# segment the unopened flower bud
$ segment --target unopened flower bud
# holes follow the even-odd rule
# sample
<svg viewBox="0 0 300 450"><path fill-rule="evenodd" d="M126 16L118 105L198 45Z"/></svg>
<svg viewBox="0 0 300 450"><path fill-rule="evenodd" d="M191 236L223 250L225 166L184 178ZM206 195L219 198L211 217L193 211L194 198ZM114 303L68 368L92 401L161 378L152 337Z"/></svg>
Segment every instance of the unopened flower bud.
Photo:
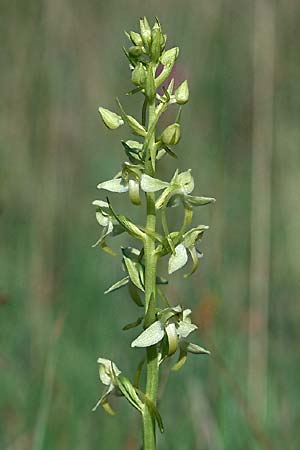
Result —
<svg viewBox="0 0 300 450"><path fill-rule="evenodd" d="M136 57L140 56L143 52L142 47L138 46L131 46L128 50L129 54L134 57Z"/></svg>
<svg viewBox="0 0 300 450"><path fill-rule="evenodd" d="M146 78L146 72L144 67L142 63L138 63L136 67L134 69L131 77L133 84L137 85L138 86L143 86L145 82Z"/></svg>
<svg viewBox="0 0 300 450"><path fill-rule="evenodd" d="M184 82L180 84L180 86L176 89L175 94L176 103L180 105L182 105L188 102L189 96L189 92L188 83L186 79Z"/></svg>
<svg viewBox="0 0 300 450"><path fill-rule="evenodd" d="M143 42L142 38L140 34L133 31L132 32L131 30L130 35L131 40L135 46L143 46Z"/></svg>
<svg viewBox="0 0 300 450"><path fill-rule="evenodd" d="M112 129L116 129L120 126L124 124L124 122L121 117L121 116L102 107L99 107L99 112L101 116L103 122L107 128Z"/></svg>
<svg viewBox="0 0 300 450"><path fill-rule="evenodd" d="M149 46L151 43L151 29L147 20L146 17L140 19L140 26L141 36L143 41L146 46Z"/></svg>
<svg viewBox="0 0 300 450"><path fill-rule="evenodd" d="M162 35L161 30L158 24L156 23L153 28L152 31L151 53L151 59L156 63L159 59L161 52L161 43Z"/></svg>
<svg viewBox="0 0 300 450"><path fill-rule="evenodd" d="M164 65L173 65L175 62L179 54L179 48L177 47L173 47L175 48L172 48L163 53L163 54L160 59L161 63Z"/></svg>
<svg viewBox="0 0 300 450"><path fill-rule="evenodd" d="M170 125L163 131L161 138L162 142L166 145L175 145L179 142L181 135L181 131L180 126L178 123L174 123Z"/></svg>

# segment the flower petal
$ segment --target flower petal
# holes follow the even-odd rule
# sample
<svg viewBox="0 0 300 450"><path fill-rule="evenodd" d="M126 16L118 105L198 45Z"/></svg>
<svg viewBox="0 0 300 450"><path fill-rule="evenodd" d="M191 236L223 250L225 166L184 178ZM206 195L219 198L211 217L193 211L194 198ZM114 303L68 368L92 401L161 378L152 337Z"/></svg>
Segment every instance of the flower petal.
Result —
<svg viewBox="0 0 300 450"><path fill-rule="evenodd" d="M185 246L182 244L180 244L176 246L175 251L175 255L171 255L169 260L168 269L168 273L171 274L176 271L183 267L187 262L188 258L187 252Z"/></svg>
<svg viewBox="0 0 300 450"><path fill-rule="evenodd" d="M195 354L205 354L209 355L210 353L209 351L195 344L185 341L181 341L180 344L181 348L185 351Z"/></svg>
<svg viewBox="0 0 300 450"><path fill-rule="evenodd" d="M145 330L131 343L131 347L148 347L156 344L162 340L164 336L164 328L160 321L156 321Z"/></svg>
<svg viewBox="0 0 300 450"><path fill-rule="evenodd" d="M121 178L115 178L101 183L97 185L98 190L99 189L103 189L107 190L111 192L123 193L128 191L128 185L125 184L123 179Z"/></svg>
<svg viewBox="0 0 300 450"><path fill-rule="evenodd" d="M169 183L154 178L144 173L141 177L141 187L144 192L155 192L165 188L169 186Z"/></svg>
<svg viewBox="0 0 300 450"><path fill-rule="evenodd" d="M177 333L180 339L181 338L186 338L187 336L198 328L197 326L191 323L183 321L179 321L177 329Z"/></svg>
<svg viewBox="0 0 300 450"><path fill-rule="evenodd" d="M139 183L138 181L134 179L130 179L128 183L129 195L129 197L132 203L136 205L140 205L141 203L139 192Z"/></svg>

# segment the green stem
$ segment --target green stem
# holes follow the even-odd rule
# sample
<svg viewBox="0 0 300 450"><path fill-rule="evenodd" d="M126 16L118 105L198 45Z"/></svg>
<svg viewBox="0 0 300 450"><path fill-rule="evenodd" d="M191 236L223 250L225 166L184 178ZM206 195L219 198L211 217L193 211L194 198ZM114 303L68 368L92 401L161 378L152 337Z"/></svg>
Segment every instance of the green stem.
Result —
<svg viewBox="0 0 300 450"><path fill-rule="evenodd" d="M145 251L145 315L149 305L151 296L154 302L152 310L155 311L156 283L157 257L155 253L155 241L147 234L144 247ZM156 346L147 348L147 364L146 395L155 405L157 401L158 379L158 354ZM146 404L143 416L143 433L144 445L143 450L156 450L155 422ZM150 157L151 149L155 143L155 130L151 126L156 121L155 106L154 100L148 107L149 118L148 116L148 131L151 127L151 135L147 144L146 153L145 173L153 177L154 172ZM156 225L156 218L155 197L154 193L146 193L147 211L146 229L155 233Z"/></svg>

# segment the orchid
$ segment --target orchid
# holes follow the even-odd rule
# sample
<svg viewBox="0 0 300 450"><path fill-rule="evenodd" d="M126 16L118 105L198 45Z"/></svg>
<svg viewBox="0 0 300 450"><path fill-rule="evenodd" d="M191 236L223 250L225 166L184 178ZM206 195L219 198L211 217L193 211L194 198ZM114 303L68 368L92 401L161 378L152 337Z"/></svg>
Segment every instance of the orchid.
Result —
<svg viewBox="0 0 300 450"><path fill-rule="evenodd" d="M185 340L190 334L198 328L195 324L192 324L190 319L191 309L183 309L181 305L178 305L174 307L169 307L162 310L157 314L158 319L142 332L131 344L132 347L149 347L156 344L161 343L160 350L160 362L162 362L168 357L174 354L179 347L182 352L188 352L193 349L192 353L196 353L209 354L209 352L203 348L190 343ZM163 345L165 340L167 344L167 348Z"/></svg>
<svg viewBox="0 0 300 450"><path fill-rule="evenodd" d="M110 406L108 402L108 397L113 394L117 395L119 392L117 387L116 378L118 376L122 373L115 364L111 361L107 359L102 358L98 358L97 362L99 365L99 377L102 383L106 386L104 391L101 397L92 410L95 411L101 404L109 413L113 414L113 411Z"/></svg>
<svg viewBox="0 0 300 450"><path fill-rule="evenodd" d="M191 270L185 277L192 275L197 269L199 260L204 254L196 248L196 242L202 238L204 231L209 229L209 227L204 225L199 226L191 229L183 235L183 241L175 247L175 253L170 256L168 265L168 269L169 275L176 271L184 267L188 260L188 251L192 259L193 265Z"/></svg>
<svg viewBox="0 0 300 450"><path fill-rule="evenodd" d="M106 239L109 235L116 236L124 232L125 230L115 218L112 214L109 208L109 204L105 201L99 200L95 200L92 204L97 207L96 214L96 218L99 225L103 227L103 230L100 238L96 242L93 247L100 245L103 249L109 253L114 254L110 247L106 244Z"/></svg>
<svg viewBox="0 0 300 450"><path fill-rule="evenodd" d="M157 18L152 28L145 17L140 20L140 31L125 33L130 41L130 47L124 51L129 63L133 88L128 95L140 94L143 98L140 120L127 113L117 98L119 114L102 107L99 108L101 119L110 131L125 125L138 140L121 140L126 157L119 172L111 179L99 183L97 188L111 193L128 194L130 200L135 206L143 207L142 197L145 197L146 220L143 225L135 223L131 218L116 212L110 198L94 201L97 222L102 228L102 233L96 244L111 254L117 255L107 244L106 240L126 232L138 244L133 246L123 245L120 250L121 266L125 275L105 290L105 294L110 294L127 286L131 298L142 313L123 326L123 330L130 333L133 328L140 327L140 331L131 344L131 348L144 348L147 354L136 370L133 383L124 375L111 360L98 358L100 380L106 387L94 410L100 405L110 414L114 413L109 403L111 396L123 397L141 414L143 431L143 450L156 450L156 424L163 432L163 423L157 407L157 399L159 380L159 370L163 363L175 354L179 354L177 362L173 365L172 370L181 369L189 354L209 354L209 351L190 341L190 335L199 328L191 320L191 310L169 300L163 285L169 284L169 275L184 267L191 257L192 265L190 272L185 277L192 275L196 270L202 253L197 246L208 226L204 225L192 226L194 207L216 202L213 197L193 196L194 180L190 169L181 172L177 169L170 180L157 179L157 168L164 156L177 158L176 147L183 139L180 121L182 107L190 100L188 81L184 80L174 90L174 79L167 83L179 54L178 46L166 50L167 35L163 34L160 23ZM184 211L182 225L179 230L169 230L168 213L173 206ZM159 121L170 105L177 108L176 116L158 132ZM158 264L165 256L167 260L168 279L158 275ZM144 369L146 381L144 391L140 386Z"/></svg>

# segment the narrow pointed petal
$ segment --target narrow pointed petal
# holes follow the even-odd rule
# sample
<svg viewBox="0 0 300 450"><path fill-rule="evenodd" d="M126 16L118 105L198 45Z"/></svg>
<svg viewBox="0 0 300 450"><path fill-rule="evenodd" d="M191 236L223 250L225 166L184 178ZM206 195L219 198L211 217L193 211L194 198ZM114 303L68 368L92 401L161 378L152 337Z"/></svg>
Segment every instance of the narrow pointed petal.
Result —
<svg viewBox="0 0 300 450"><path fill-rule="evenodd" d="M179 337L182 338L186 338L187 336L198 328L197 326L191 323L183 321L180 321L178 325L177 332Z"/></svg>

